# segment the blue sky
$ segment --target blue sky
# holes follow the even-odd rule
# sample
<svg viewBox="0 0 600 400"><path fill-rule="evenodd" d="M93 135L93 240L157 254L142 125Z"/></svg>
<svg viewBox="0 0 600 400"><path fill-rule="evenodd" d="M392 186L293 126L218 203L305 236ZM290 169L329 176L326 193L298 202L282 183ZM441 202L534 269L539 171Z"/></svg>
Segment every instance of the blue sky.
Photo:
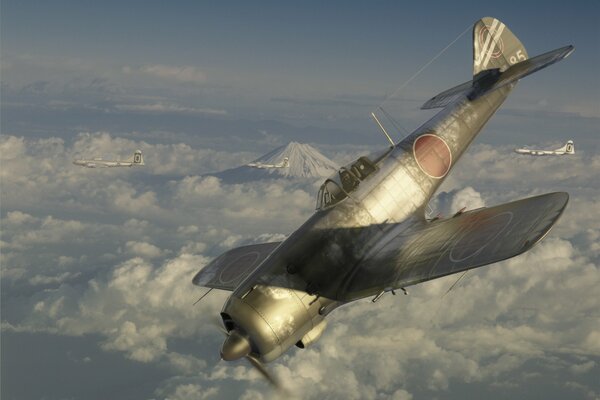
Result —
<svg viewBox="0 0 600 400"><path fill-rule="evenodd" d="M67 1L36 4L26 2L6 1L2 10L3 131L20 135L41 134L40 125L53 126L53 134L67 131L73 136L79 127L94 131L109 128L123 133L150 130L154 121L147 115L127 115L122 123L122 115L107 115L106 109L124 102L148 105L158 102L185 108L224 111L229 122L272 120L298 127L311 126L343 130L357 142L371 142L373 125L367 116L384 97L392 93L430 59L481 16L490 15L500 18L520 37L532 56L571 43L577 48L569 61L526 79L505 107L553 114L561 130L524 137L520 131L481 139L507 144L518 134L532 142L543 142L565 132L559 120L572 112L588 117L598 115L600 85L596 75L600 67L600 41L597 28L600 6L595 2L510 3L454 2L407 4L396 2L326 2L291 3L203 2L91 2ZM396 96L406 102L389 102L389 111L409 129L416 127L429 114L417 111L421 103L438 92L468 79L471 71L471 36L470 31ZM64 123L58 126L42 112L11 108L12 103L42 105L51 101L73 102L75 106L62 110ZM191 67L201 79L194 81L170 81L164 76L138 73L149 66ZM194 124L219 123L205 113L185 121L166 122L171 115L165 115L160 128L208 135L194 130ZM524 121L519 125L503 125L504 130L538 132L541 128ZM593 124L575 124L575 135L589 141ZM40 118L39 125L32 126L31 113ZM103 109L102 113L90 113L94 107ZM37 83L38 91L27 90Z"/></svg>
<svg viewBox="0 0 600 400"><path fill-rule="evenodd" d="M236 167L291 141L310 143L339 165L388 144L368 114L460 33L468 31L434 63L384 105L403 128L413 130L436 112L419 110L420 105L439 92L472 78L471 25L482 16L498 17L520 38L531 56L569 44L577 49L568 59L523 80L451 172L431 205L449 216L463 207L489 206L551 191L568 191L572 197L564 216L541 244L523 256L469 274L446 296L455 276L413 287L409 296L384 297L374 306L368 299L336 311L324 336L311 349L293 351L268 367L302 398L394 398L403 400L485 398L597 399L600 394L597 378L600 368L599 297L591 295L599 287L600 143L597 130L600 123L600 3L596 1L516 2L254 2L63 1L41 2L5 0L1 5L1 100L0 177L2 341L2 398L75 398L264 399L272 397L262 380L241 364L219 363L218 350L223 338L208 325L226 300L226 292L214 293L196 307L190 307L201 291L189 283L194 273L221 252L241 244L283 237L301 225L314 210L314 196L322 180L278 180L230 185L204 174ZM136 147L144 150L146 165L143 169L93 170L72 166L74 158L101 156L125 157ZM571 137L578 153L571 157L524 158L512 153L515 146L560 146Z"/></svg>

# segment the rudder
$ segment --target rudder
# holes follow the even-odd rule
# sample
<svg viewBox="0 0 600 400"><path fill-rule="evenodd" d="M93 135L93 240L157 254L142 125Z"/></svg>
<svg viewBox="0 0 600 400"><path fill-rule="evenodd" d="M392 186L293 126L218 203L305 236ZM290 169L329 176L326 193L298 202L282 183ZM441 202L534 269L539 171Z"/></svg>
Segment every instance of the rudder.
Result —
<svg viewBox="0 0 600 400"><path fill-rule="evenodd" d="M129 162L133 164L140 165L145 165L143 155L141 150L136 150L132 156L125 160L125 162Z"/></svg>
<svg viewBox="0 0 600 400"><path fill-rule="evenodd" d="M529 58L526 49L520 41L510 30L506 25L497 19L490 17L485 17L476 22L473 28L473 76L484 70L498 69L502 72L512 65L516 64Z"/></svg>
<svg viewBox="0 0 600 400"><path fill-rule="evenodd" d="M568 140L566 144L560 149L563 150L568 154L575 154L574 142L572 140Z"/></svg>
<svg viewBox="0 0 600 400"><path fill-rule="evenodd" d="M144 162L142 152L141 150L136 150L134 153L133 159L133 163L135 164L144 165Z"/></svg>

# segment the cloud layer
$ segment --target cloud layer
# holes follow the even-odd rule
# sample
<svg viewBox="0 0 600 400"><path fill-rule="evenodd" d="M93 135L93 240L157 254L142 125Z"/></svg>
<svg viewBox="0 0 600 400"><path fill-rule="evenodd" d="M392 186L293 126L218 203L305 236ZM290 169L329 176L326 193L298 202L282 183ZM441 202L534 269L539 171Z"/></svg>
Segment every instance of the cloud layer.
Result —
<svg viewBox="0 0 600 400"><path fill-rule="evenodd" d="M16 334L45 333L69 337L98 337L98 348L144 365L156 365L168 371L168 377L154 385L149 396L178 399L235 397L257 399L276 397L246 364L218 362L218 347L223 338L211 324L228 294L216 291L194 307L192 303L205 291L190 284L193 274L220 252L241 244L283 239L311 214L318 181L280 180L228 185L202 173L234 166L255 155L194 148L185 144L156 144L116 138L107 133L81 134L70 144L59 138L31 140L5 135L0 141L2 192L2 330ZM331 313L328 328L319 342L305 350L294 349L268 367L299 398L380 399L450 398L457 389L492 387L490 398L517 397L536 387L550 399L555 392L575 398L596 398L600 391L595 380L600 360L599 297L592 295L600 284L598 245L600 234L594 216L600 215L598 197L600 158L584 152L573 157L535 159L516 156L508 148L476 145L462 159L431 205L446 217L464 207L473 209L548 191L565 190L572 194L569 207L550 236L528 253L500 264L467 273L464 277L452 276L409 288L410 295L384 296L376 305L365 299ZM124 156L137 147L143 150L147 166L142 169L84 169L70 164L75 157L103 155Z"/></svg>

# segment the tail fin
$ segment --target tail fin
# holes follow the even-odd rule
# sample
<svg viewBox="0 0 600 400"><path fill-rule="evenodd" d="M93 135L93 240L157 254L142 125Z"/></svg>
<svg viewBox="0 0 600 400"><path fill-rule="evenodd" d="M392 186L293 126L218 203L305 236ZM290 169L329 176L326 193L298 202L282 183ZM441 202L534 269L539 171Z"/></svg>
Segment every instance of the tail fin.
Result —
<svg viewBox="0 0 600 400"><path fill-rule="evenodd" d="M536 72L565 58L571 54L574 49L571 45L562 47L540 55L530 58L524 47L517 37L501 22L495 18L486 17L476 22L473 29L473 79L443 92L428 100L421 108L428 109L445 107L465 94L469 100L473 100L485 94L513 83L524 77Z"/></svg>
<svg viewBox="0 0 600 400"><path fill-rule="evenodd" d="M510 66L529 58L526 49L517 37L500 21L494 18L489 17L485 17L475 23L473 30L473 76L484 70L493 69L505 70Z"/></svg>
<svg viewBox="0 0 600 400"><path fill-rule="evenodd" d="M561 151L563 151L568 154L574 154L575 152L574 144L572 140L568 140L566 144L558 150Z"/></svg>
<svg viewBox="0 0 600 400"><path fill-rule="evenodd" d="M290 158L286 157L283 159L282 166L284 168L285 168L289 167L289 159Z"/></svg>
<svg viewBox="0 0 600 400"><path fill-rule="evenodd" d="M132 156L126 160L126 162L130 162L137 165L145 165L143 157L142 152L141 150L136 150Z"/></svg>
<svg viewBox="0 0 600 400"><path fill-rule="evenodd" d="M566 145L566 152L570 154L574 154L575 152L574 144L572 140L569 140Z"/></svg>

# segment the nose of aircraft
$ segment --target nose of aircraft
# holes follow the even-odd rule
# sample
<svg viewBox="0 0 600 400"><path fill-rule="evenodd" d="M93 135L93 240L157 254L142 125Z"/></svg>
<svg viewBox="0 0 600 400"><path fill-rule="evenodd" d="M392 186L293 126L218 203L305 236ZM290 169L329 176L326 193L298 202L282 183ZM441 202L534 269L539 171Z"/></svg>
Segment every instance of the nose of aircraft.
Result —
<svg viewBox="0 0 600 400"><path fill-rule="evenodd" d="M227 338L224 342L220 350L221 358L226 361L231 361L239 359L246 356L250 353L251 349L250 343L247 338L243 336L236 330L232 330Z"/></svg>

